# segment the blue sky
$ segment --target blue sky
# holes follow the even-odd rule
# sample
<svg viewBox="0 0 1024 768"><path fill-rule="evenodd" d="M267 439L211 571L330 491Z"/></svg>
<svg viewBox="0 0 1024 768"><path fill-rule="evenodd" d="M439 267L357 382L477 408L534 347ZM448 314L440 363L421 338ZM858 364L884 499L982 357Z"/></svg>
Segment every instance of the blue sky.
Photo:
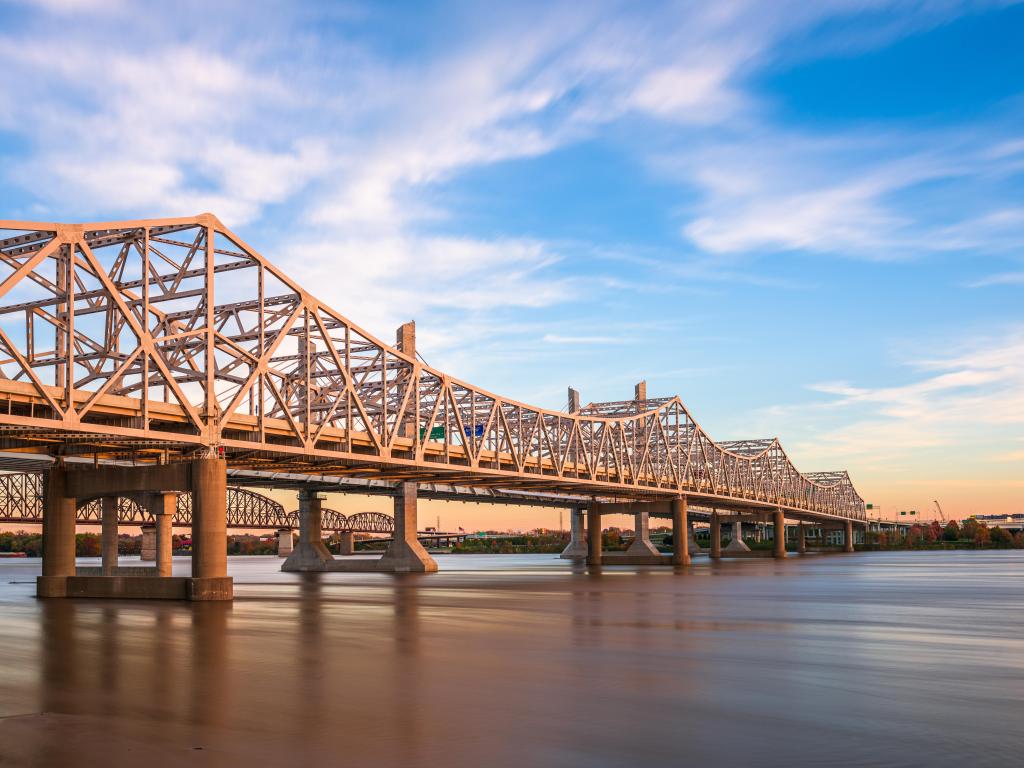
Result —
<svg viewBox="0 0 1024 768"><path fill-rule="evenodd" d="M866 497L887 509L926 507L937 497L952 514L1024 509L1024 5L1005 2L839 0L832 2L601 3L427 4L176 3L173 11L113 0L0 2L0 217L67 221L212 212L334 307L385 340L405 319L417 319L420 352L430 363L489 389L542 405L561 408L570 384L587 400L626 399L642 377L652 394L679 394L711 434L724 439L778 435L798 464L810 470L848 467Z"/></svg>

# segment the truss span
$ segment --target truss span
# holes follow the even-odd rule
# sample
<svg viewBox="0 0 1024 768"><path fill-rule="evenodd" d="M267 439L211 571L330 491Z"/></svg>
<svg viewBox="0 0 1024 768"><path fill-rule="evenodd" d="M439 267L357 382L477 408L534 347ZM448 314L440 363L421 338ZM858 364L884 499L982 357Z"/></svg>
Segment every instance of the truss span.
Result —
<svg viewBox="0 0 1024 768"><path fill-rule="evenodd" d="M286 512L281 504L266 496L244 488L229 487L227 491L227 528L261 529L298 528L297 512ZM43 517L41 476L37 473L0 473L0 523L41 523ZM330 531L351 531L363 533L393 533L394 526L393 518L381 513L364 512L348 516L329 509L322 509L322 529ZM153 522L153 516L139 498L126 496L117 498L118 521L125 525L141 525ZM179 494L172 524L176 527L192 527L192 494ZM101 500L94 499L79 506L75 515L79 524L100 524L102 512Z"/></svg>
<svg viewBox="0 0 1024 768"><path fill-rule="evenodd" d="M713 442L677 397L594 406L572 414L538 408L485 391L422 363L408 338L393 346L383 343L310 294L209 214L198 217L82 224L0 221L0 449L76 453L104 458L169 459L216 451L233 467L582 495L593 498L648 499L685 495L696 502L776 507L813 516L864 519L864 504L846 474L802 475L775 439L758 450Z"/></svg>

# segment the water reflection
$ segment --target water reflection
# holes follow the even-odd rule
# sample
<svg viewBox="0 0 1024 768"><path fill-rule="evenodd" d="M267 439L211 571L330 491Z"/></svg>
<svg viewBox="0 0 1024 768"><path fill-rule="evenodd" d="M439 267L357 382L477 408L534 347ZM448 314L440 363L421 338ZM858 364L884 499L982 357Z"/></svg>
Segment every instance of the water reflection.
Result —
<svg viewBox="0 0 1024 768"><path fill-rule="evenodd" d="M605 567L600 577L564 561L538 558L459 560L458 569L431 575L280 574L269 559L231 563L237 577L235 604L201 604L36 600L0 589L7 642L39 645L18 657L38 674L7 674L3 702L15 713L42 712L3 719L3 765L285 765L299 760L405 766L620 765L703 763L710 765L901 765L1011 764L1023 746L1015 724L1024 680L1022 620L1012 606L1024 580L1024 559L1013 553L995 561L920 558L910 554L698 565L683 578L668 569Z"/></svg>

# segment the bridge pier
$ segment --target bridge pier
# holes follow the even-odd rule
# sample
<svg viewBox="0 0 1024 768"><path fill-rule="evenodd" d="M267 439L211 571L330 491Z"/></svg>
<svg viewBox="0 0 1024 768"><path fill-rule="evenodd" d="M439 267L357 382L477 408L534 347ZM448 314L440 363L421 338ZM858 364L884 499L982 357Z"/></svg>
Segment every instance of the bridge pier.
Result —
<svg viewBox="0 0 1024 768"><path fill-rule="evenodd" d="M733 522L733 531L732 538L729 543L725 548L724 552L728 554L737 553L749 553L750 549L743 540L742 529L742 521L738 519Z"/></svg>
<svg viewBox="0 0 1024 768"><path fill-rule="evenodd" d="M299 539L298 543L281 567L281 571L299 572L328 570L328 564L334 559L323 542L321 520L323 494L303 489L299 493Z"/></svg>
<svg viewBox="0 0 1024 768"><path fill-rule="evenodd" d="M222 459L201 459L183 463L127 467L123 466L68 470L58 464L44 473L43 574L37 580L37 597L89 597L146 599L231 600L234 586L226 568L226 462ZM153 549L157 564L152 576L104 575L75 575L75 514L79 500L153 493L152 488L172 489L156 492L162 499L153 530ZM192 493L193 556L191 577L170 577L171 527L176 491Z"/></svg>
<svg viewBox="0 0 1024 768"><path fill-rule="evenodd" d="M692 519L688 519L686 528L687 530L687 535L688 551L691 556L704 553L704 551L696 540L693 523Z"/></svg>
<svg viewBox="0 0 1024 768"><path fill-rule="evenodd" d="M684 496L671 501L673 537L673 546L672 561L673 565L682 566L691 564L691 557L687 532L689 528L687 498Z"/></svg>
<svg viewBox="0 0 1024 768"><path fill-rule="evenodd" d="M101 562L102 576L113 576L118 566L119 525L118 516L118 498L106 496L101 499Z"/></svg>
<svg viewBox="0 0 1024 768"><path fill-rule="evenodd" d="M635 524L635 539L627 549L625 554L629 557L651 557L656 558L655 562L661 563L662 557L660 553L650 540L649 519L649 513L648 504L635 504L636 510L634 514Z"/></svg>
<svg viewBox="0 0 1024 768"><path fill-rule="evenodd" d="M339 554L343 556L355 555L355 548L354 531L350 530L340 530Z"/></svg>
<svg viewBox="0 0 1024 768"><path fill-rule="evenodd" d="M413 482L403 482L398 487L398 492L394 500L394 533L392 542L381 558L377 561L375 570L393 572L436 572L438 567L436 562L426 551L417 539L417 484Z"/></svg>
<svg viewBox="0 0 1024 768"><path fill-rule="evenodd" d="M152 523L146 523L141 526L141 539L140 560L146 562L154 562L156 559L156 526Z"/></svg>
<svg viewBox="0 0 1024 768"><path fill-rule="evenodd" d="M798 524L797 535L797 550L799 554L806 554L807 549L806 544L806 535L804 522L800 521Z"/></svg>
<svg viewBox="0 0 1024 768"><path fill-rule="evenodd" d="M600 505L595 503L590 505L587 510L587 554L586 565L594 567L600 567L602 559L602 530Z"/></svg>
<svg viewBox="0 0 1024 768"><path fill-rule="evenodd" d="M713 559L721 559L721 524L719 515L716 511L711 513L710 526L710 557Z"/></svg>
<svg viewBox="0 0 1024 768"><path fill-rule="evenodd" d="M69 497L66 491L67 472L62 465L55 465L43 474L43 485L42 575L37 579L37 597L67 597L67 580L75 575L75 549L76 505L74 497Z"/></svg>
<svg viewBox="0 0 1024 768"><path fill-rule="evenodd" d="M286 558L294 551L294 542L292 528L281 528L277 530L277 551L278 557Z"/></svg>
<svg viewBox="0 0 1024 768"><path fill-rule="evenodd" d="M844 526L844 551L848 553L854 552L853 525L851 521L847 519Z"/></svg>
<svg viewBox="0 0 1024 768"><path fill-rule="evenodd" d="M582 507L575 507L570 510L570 541L559 557L565 559L585 559L587 556L587 546L584 534L584 511Z"/></svg>
<svg viewBox="0 0 1024 768"><path fill-rule="evenodd" d="M782 508L776 508L773 517L773 557L780 559L786 559L785 534L785 516Z"/></svg>
<svg viewBox="0 0 1024 768"><path fill-rule="evenodd" d="M167 577L172 576L172 558L173 542L172 523L177 501L177 493L156 493L149 496L148 505L155 521L155 548L156 576Z"/></svg>

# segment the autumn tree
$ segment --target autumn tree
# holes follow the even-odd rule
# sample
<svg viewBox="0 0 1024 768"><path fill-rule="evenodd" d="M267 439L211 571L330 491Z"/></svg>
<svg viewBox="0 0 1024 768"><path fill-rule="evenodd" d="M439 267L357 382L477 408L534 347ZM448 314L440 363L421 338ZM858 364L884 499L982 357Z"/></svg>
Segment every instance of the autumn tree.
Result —
<svg viewBox="0 0 1024 768"><path fill-rule="evenodd" d="M987 526L983 524L978 524L974 533L973 539L976 546L986 546L990 543L991 537L991 533Z"/></svg>
<svg viewBox="0 0 1024 768"><path fill-rule="evenodd" d="M950 520L944 528L942 537L945 541L952 542L959 540L961 534L960 527L955 520Z"/></svg>

